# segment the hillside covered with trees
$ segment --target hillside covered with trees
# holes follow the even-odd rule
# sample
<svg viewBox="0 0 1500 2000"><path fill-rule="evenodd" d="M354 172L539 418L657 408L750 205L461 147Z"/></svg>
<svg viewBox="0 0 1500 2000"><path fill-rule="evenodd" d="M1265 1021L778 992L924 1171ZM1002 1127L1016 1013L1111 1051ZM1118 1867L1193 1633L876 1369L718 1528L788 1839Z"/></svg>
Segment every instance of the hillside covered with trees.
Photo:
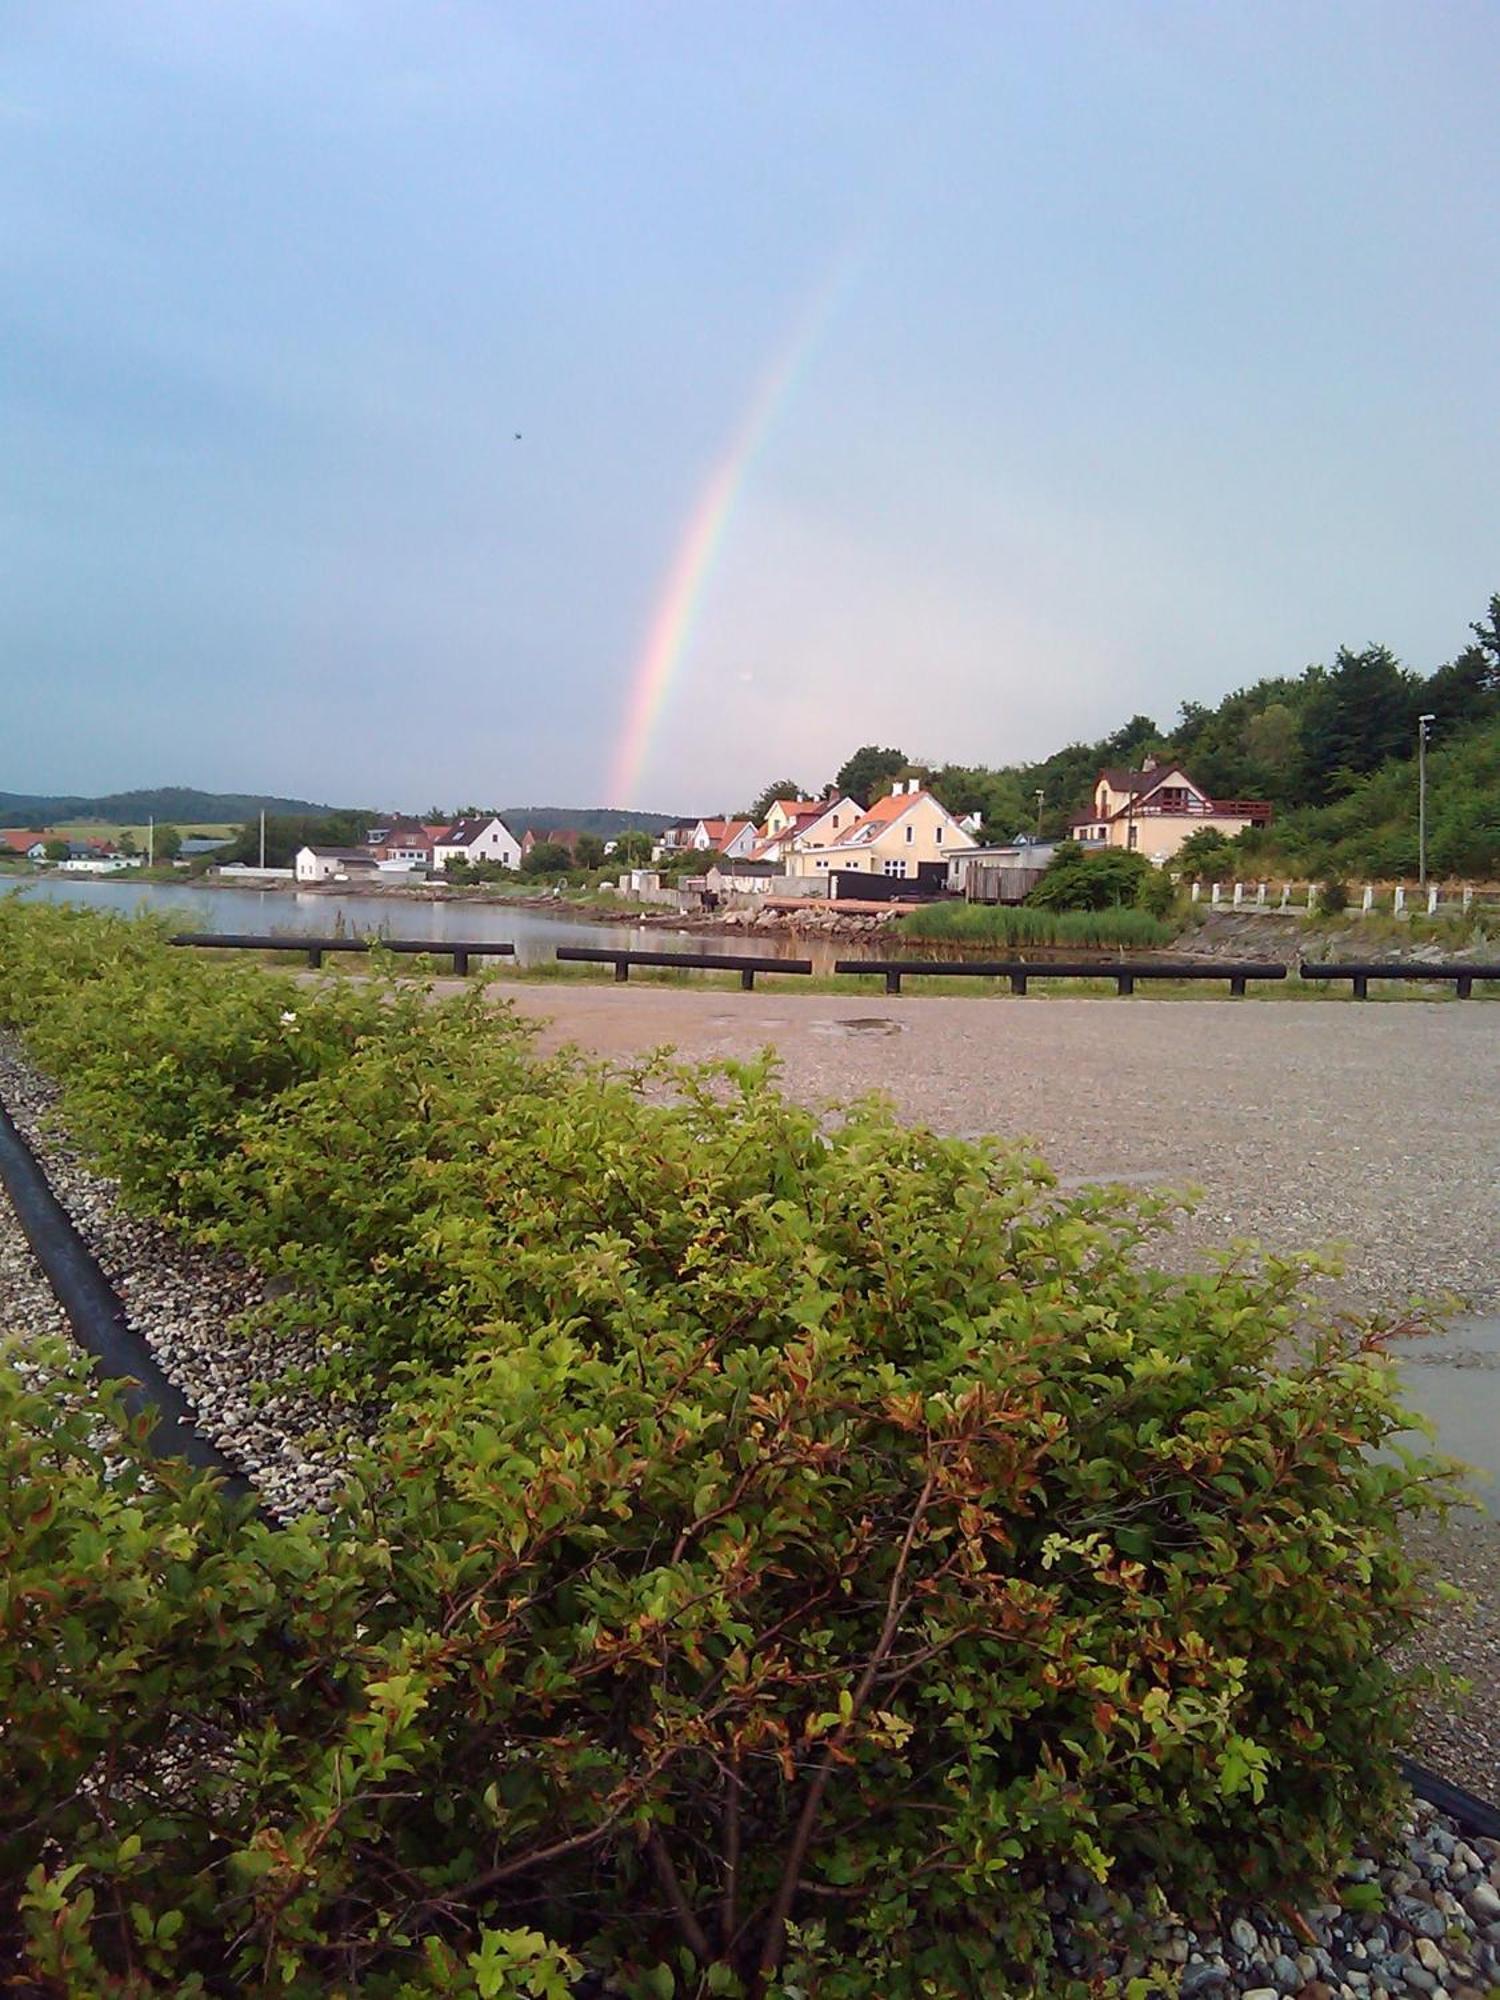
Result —
<svg viewBox="0 0 1500 2000"><path fill-rule="evenodd" d="M1228 694L1215 706L1185 702L1172 729L1141 713L1098 742L1074 743L1035 763L998 767L954 763L920 768L895 749L862 748L842 766L834 783L865 802L889 789L897 777L921 772L952 812L981 811L989 835L1006 839L1023 829L1061 835L1074 815L1086 809L1097 772L1105 766L1136 766L1146 754L1179 760L1214 797L1267 799L1277 810L1272 826L1248 831L1230 850L1247 869L1346 870L1393 876L1416 872L1418 718L1429 714L1428 865L1440 873L1500 874L1500 593L1451 660L1425 674L1408 668L1383 644L1340 648L1331 664L1311 665L1295 676L1271 676Z"/></svg>

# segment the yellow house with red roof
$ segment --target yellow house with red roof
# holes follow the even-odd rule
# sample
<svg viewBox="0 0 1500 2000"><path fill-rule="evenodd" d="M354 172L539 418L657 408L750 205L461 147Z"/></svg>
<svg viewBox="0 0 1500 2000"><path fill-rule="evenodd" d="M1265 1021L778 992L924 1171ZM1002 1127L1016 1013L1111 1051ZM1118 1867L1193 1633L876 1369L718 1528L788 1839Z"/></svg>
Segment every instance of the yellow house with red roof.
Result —
<svg viewBox="0 0 1500 2000"><path fill-rule="evenodd" d="M849 829L808 853L801 866L815 870L849 870L916 882L919 863L946 863L953 854L976 845L972 836L919 779L899 780L891 794L875 802Z"/></svg>

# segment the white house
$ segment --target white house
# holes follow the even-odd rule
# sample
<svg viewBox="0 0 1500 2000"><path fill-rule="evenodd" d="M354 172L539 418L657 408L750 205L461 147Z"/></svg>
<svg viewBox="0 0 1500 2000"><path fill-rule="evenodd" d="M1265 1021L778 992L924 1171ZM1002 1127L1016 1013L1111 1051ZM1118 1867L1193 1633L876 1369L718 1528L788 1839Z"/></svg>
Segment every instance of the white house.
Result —
<svg viewBox="0 0 1500 2000"><path fill-rule="evenodd" d="M469 863L483 862L514 870L520 867L522 856L521 844L498 817L461 820L447 829L433 842L432 866L440 875L451 861Z"/></svg>
<svg viewBox="0 0 1500 2000"><path fill-rule="evenodd" d="M374 857L360 850L305 846L297 852L295 859L295 879L300 883L318 883L327 881L374 880L379 873Z"/></svg>

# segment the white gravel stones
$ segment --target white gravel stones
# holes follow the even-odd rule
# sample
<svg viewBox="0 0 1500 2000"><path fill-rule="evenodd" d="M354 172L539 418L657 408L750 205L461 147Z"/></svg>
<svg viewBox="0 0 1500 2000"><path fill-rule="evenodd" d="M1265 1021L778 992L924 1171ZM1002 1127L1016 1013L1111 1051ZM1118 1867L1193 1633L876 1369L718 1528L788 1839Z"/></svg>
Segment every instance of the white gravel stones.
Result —
<svg viewBox="0 0 1500 2000"><path fill-rule="evenodd" d="M1417 1800L1399 1842L1390 1854L1357 1856L1343 1877L1362 1907L1349 1909L1342 1901L1308 1904L1297 1912L1251 1907L1223 1915L1218 1926L1195 1930L1169 1914L1131 1932L1129 1914L1112 1911L1101 1891L1055 1899L1053 1927L1061 1964L1079 1976L1101 1979L1101 1991L1120 1993L1129 1979L1143 1979L1145 1994L1164 2000L1174 1992L1191 2000L1400 2000L1408 1994L1455 2000L1488 2000L1500 1982L1500 1921L1484 1923L1471 1914L1444 1914L1436 1902L1450 1881L1476 1879L1476 1887L1500 1888L1500 1841L1465 1842L1454 1822ZM1084 1944L1085 1925L1107 1934L1104 1949Z"/></svg>
<svg viewBox="0 0 1500 2000"><path fill-rule="evenodd" d="M56 1089L24 1058L13 1036L0 1033L0 1098L46 1172L52 1188L117 1292L134 1330L144 1336L165 1373L192 1402L202 1430L249 1475L268 1507L283 1518L331 1506L340 1488L339 1443L325 1407L280 1385L287 1374L316 1360L313 1343L243 1323L265 1295L255 1274L229 1258L207 1254L154 1223L127 1215L119 1206L115 1184L84 1166L49 1115ZM5 1303L0 1331L67 1333L67 1325L35 1267L30 1288L14 1279L15 1249L10 1264L0 1263ZM7 1226L3 1234L20 1240L25 1265L31 1261L8 1203L1 1198Z"/></svg>

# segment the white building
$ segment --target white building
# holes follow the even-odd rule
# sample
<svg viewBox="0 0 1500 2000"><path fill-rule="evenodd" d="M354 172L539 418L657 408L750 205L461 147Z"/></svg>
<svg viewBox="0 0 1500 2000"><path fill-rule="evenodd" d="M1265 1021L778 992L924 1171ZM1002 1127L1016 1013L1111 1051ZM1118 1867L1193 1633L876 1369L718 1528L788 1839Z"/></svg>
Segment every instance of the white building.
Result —
<svg viewBox="0 0 1500 2000"><path fill-rule="evenodd" d="M522 856L520 843L497 816L458 821L433 842L432 867L441 875L449 861L469 863L483 862L514 870L520 867Z"/></svg>
<svg viewBox="0 0 1500 2000"><path fill-rule="evenodd" d="M329 881L372 881L378 877L378 866L372 856L360 850L303 846L295 857L295 879L300 883L317 883Z"/></svg>

